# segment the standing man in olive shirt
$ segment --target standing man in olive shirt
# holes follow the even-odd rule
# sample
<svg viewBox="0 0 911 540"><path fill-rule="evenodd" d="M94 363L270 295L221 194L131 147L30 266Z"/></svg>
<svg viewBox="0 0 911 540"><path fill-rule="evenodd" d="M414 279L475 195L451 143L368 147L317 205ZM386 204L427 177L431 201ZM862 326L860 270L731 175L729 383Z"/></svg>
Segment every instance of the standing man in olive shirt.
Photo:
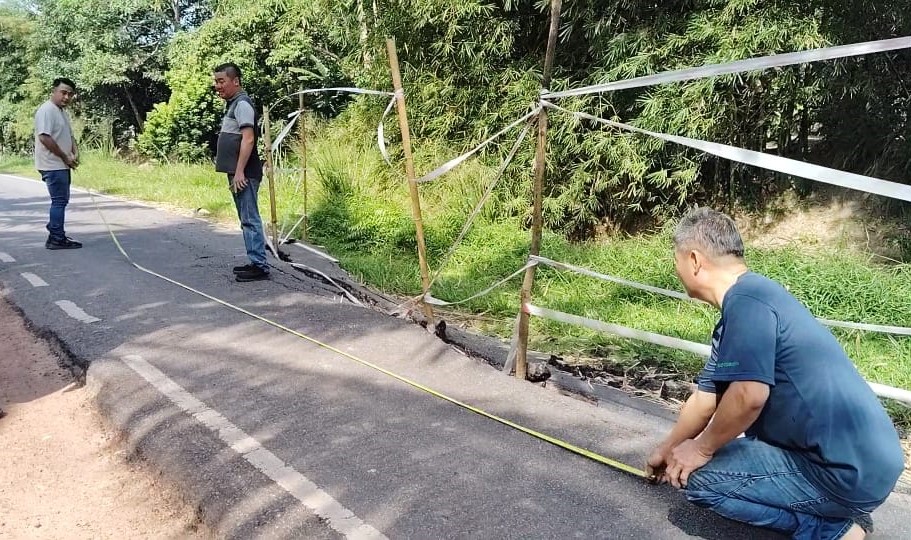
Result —
<svg viewBox="0 0 911 540"><path fill-rule="evenodd" d="M218 139L216 157L216 171L226 173L240 221L247 254L251 263L233 268L237 282L257 281L269 279L269 266L266 259L265 236L257 202L257 195L263 172L262 163L257 152L256 116L253 101L242 88L241 71L237 64L227 63L216 67L213 73L215 91L226 101L226 109Z"/></svg>

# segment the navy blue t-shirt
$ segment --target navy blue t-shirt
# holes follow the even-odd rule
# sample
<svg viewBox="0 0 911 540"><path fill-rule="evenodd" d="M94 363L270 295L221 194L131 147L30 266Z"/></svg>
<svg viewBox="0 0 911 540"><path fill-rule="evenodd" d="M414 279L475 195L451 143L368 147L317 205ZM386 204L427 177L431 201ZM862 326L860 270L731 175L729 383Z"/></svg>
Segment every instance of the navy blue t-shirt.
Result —
<svg viewBox="0 0 911 540"><path fill-rule="evenodd" d="M711 357L699 378L699 389L721 395L733 381L757 381L770 385L770 394L764 409L746 434L769 444L792 451L805 476L832 499L849 506L878 503L888 497L903 469L904 458L896 430L880 402L829 330L822 326L803 305L779 284L763 276L750 272L741 276L724 297L721 317L713 334Z"/></svg>

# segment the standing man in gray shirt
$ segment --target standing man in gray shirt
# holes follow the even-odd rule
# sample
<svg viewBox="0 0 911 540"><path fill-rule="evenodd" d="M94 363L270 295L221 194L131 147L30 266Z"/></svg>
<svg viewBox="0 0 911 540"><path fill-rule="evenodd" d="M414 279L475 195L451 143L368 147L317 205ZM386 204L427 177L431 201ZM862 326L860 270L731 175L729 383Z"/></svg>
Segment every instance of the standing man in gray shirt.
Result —
<svg viewBox="0 0 911 540"><path fill-rule="evenodd" d="M250 263L233 269L237 281L245 282L269 279L269 268L266 258L265 237L257 201L257 195L263 172L262 164L257 152L256 116L253 101L242 88L241 71L237 64L227 63L216 67L213 74L215 91L227 104L218 139L215 164L216 171L226 173L240 221L247 253Z"/></svg>
<svg viewBox="0 0 911 540"><path fill-rule="evenodd" d="M58 78L53 81L52 93L49 100L39 107L35 115L35 165L47 187L51 200L48 223L46 227L50 233L44 247L53 250L82 248L82 244L67 237L64 230L65 210L70 198L71 170L78 166L78 149L73 136L69 118L64 110L75 96L76 86L69 78Z"/></svg>

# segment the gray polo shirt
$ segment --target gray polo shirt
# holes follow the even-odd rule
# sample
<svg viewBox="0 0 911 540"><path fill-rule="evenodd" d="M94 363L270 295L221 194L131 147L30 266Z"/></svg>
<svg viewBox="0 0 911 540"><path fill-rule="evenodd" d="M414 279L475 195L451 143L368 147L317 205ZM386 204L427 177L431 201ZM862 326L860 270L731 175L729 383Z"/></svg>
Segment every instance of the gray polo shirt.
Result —
<svg viewBox="0 0 911 540"><path fill-rule="evenodd" d="M262 179L262 167L257 148L257 122L255 110L251 98L244 92L240 92L227 103L226 113L223 119L218 139L215 163L217 171L234 175L240 149L243 128L254 128L254 148L247 162L244 173L247 178Z"/></svg>
<svg viewBox="0 0 911 540"><path fill-rule="evenodd" d="M49 100L39 107L35 115L35 150L34 155L36 169L40 171L67 170L67 166L60 158L49 151L40 140L40 134L49 135L65 154L72 155L73 151L73 139L71 125L67 114L59 107Z"/></svg>

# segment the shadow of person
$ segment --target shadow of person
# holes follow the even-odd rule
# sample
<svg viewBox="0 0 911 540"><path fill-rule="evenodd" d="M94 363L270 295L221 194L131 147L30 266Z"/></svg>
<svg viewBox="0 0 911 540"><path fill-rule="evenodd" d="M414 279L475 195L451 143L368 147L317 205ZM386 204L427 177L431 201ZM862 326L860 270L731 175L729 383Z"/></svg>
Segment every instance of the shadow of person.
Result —
<svg viewBox="0 0 911 540"><path fill-rule="evenodd" d="M678 528L688 536L710 540L733 540L737 539L750 540L778 540L787 538L787 536L768 530L742 524L722 517L708 510L689 503L682 495L672 504L668 512L668 521Z"/></svg>

